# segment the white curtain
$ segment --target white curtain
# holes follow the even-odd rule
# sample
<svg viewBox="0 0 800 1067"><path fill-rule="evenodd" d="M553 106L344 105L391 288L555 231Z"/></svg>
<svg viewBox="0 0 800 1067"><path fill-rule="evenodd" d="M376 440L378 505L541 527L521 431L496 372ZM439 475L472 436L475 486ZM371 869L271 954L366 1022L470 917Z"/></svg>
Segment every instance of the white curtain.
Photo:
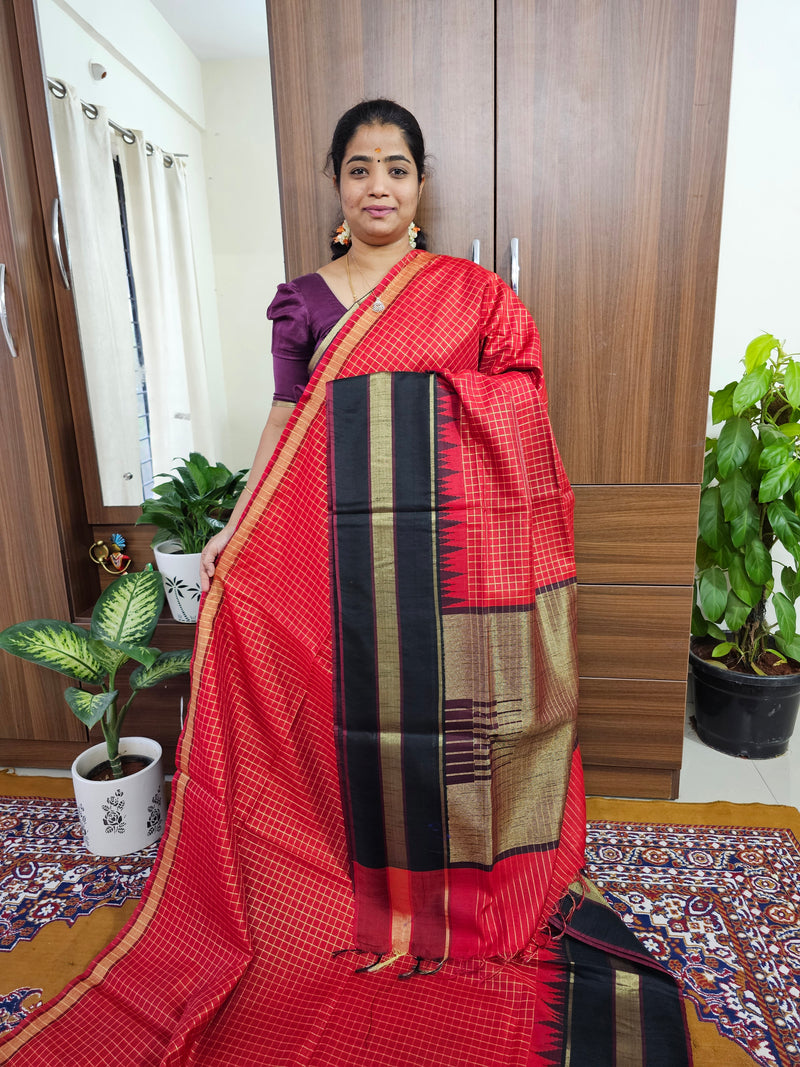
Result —
<svg viewBox="0 0 800 1067"><path fill-rule="evenodd" d="M154 473L169 472L177 457L185 457L193 448L212 458L213 445L203 343L189 220L185 162L173 156L171 165L165 165L164 153L156 147L148 156L143 133L136 131L133 145L118 137L118 148L124 184L133 275L135 284L150 409L151 444Z"/></svg>
<svg viewBox="0 0 800 1067"><path fill-rule="evenodd" d="M66 98L52 100L64 213L104 501L106 505L141 504L140 445L141 413L137 411L136 384L138 361L134 340L113 159L118 156L122 173L133 281L141 336L149 413L150 448L154 475L170 471L176 459L196 449L214 461L204 350L190 228L185 161L174 156L169 166L158 147L148 156L143 133L136 130L133 144L109 127L106 109L99 108L96 120L85 115L75 91L68 86Z"/></svg>
<svg viewBox="0 0 800 1067"><path fill-rule="evenodd" d="M77 310L86 381L103 498L106 504L133 505L142 503L142 488L137 410L136 359L112 149L112 133L104 107L98 108L98 118L91 120L84 113L75 90L68 86L65 97L51 99L60 182L62 210L68 243L71 280Z"/></svg>

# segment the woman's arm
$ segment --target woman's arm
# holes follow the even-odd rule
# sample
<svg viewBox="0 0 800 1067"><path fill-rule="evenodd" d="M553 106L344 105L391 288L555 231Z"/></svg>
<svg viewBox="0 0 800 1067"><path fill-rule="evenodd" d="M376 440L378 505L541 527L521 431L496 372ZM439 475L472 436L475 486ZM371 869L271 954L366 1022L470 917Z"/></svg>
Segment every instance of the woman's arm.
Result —
<svg viewBox="0 0 800 1067"><path fill-rule="evenodd" d="M207 592L215 571L215 564L218 557L230 540L276 446L293 410L293 405L279 402L272 406L258 446L247 482L225 527L209 540L201 553L200 570L201 590Z"/></svg>

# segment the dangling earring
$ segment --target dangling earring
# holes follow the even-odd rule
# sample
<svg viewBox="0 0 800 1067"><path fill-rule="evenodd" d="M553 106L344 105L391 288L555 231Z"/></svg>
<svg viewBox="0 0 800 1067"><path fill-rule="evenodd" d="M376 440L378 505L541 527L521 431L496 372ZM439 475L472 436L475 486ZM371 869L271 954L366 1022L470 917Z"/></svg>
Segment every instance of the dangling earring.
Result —
<svg viewBox="0 0 800 1067"><path fill-rule="evenodd" d="M337 228L336 235L333 240L337 243L343 246L349 245L351 242L351 233L350 226L345 218L342 225Z"/></svg>
<svg viewBox="0 0 800 1067"><path fill-rule="evenodd" d="M409 224L408 231L408 237L410 248L412 249L416 248L416 236L420 231L420 227L416 225L414 221Z"/></svg>

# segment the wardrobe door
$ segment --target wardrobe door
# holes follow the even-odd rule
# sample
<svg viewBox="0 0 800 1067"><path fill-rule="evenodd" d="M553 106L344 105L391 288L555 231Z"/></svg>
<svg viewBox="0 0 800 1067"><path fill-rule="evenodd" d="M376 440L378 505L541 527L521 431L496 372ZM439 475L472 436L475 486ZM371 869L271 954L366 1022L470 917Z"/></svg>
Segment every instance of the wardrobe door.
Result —
<svg viewBox="0 0 800 1067"><path fill-rule="evenodd" d="M735 2L727 0L498 0L497 271L510 278L510 239L519 238L520 294L536 319L542 334L552 422L572 483L698 483L702 471L722 199Z"/></svg>
<svg viewBox="0 0 800 1067"><path fill-rule="evenodd" d="M330 258L330 234L342 220L331 182L322 172L335 123L344 110L365 98L389 97L414 112L425 135L430 177L422 198L418 219L435 251L469 258L474 240L480 240L481 263L494 266L494 5L450 0L352 0L267 0L287 278L315 270Z"/></svg>
<svg viewBox="0 0 800 1067"><path fill-rule="evenodd" d="M511 279L511 238L519 239L519 291L541 329L552 425L576 496L576 548L579 584L580 737L588 791L641 796L676 796L681 759L697 510L703 458L719 241L735 0L498 0L497 271Z"/></svg>
<svg viewBox="0 0 800 1067"><path fill-rule="evenodd" d="M59 443L63 455L51 460L56 450L49 436L47 417L56 418L54 384L49 368L40 364L40 358L59 354L57 332L46 294L52 292L42 219L35 200L37 190L13 4L0 4L0 261L5 267L6 332L0 332L0 417L4 449L0 466L0 510L3 516L0 555L0 628L34 617L71 618L66 576L68 550L65 514L56 504L56 487L66 471L70 443L66 432ZM63 695L67 678L4 654L0 654L0 762L64 766L85 746L86 732L66 706Z"/></svg>

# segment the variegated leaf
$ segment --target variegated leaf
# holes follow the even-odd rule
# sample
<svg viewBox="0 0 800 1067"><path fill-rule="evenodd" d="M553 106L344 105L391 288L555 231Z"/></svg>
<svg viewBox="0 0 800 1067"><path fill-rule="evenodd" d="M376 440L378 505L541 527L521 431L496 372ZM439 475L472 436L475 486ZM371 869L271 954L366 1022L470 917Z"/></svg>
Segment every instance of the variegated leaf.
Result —
<svg viewBox="0 0 800 1067"><path fill-rule="evenodd" d="M71 687L65 690L65 697L68 704L78 719L90 729L99 722L108 708L117 699L118 691L114 690L108 693L92 694L84 690Z"/></svg>
<svg viewBox="0 0 800 1067"><path fill-rule="evenodd" d="M20 658L44 666L82 682L99 684L106 674L106 667L93 650L87 632L78 626L58 620L40 619L13 625L0 633L0 647Z"/></svg>
<svg viewBox="0 0 800 1067"><path fill-rule="evenodd" d="M131 686L136 689L149 688L178 675L188 673L191 663L192 651L188 650L168 652L162 654L151 667L141 666L132 672L130 680Z"/></svg>
<svg viewBox="0 0 800 1067"><path fill-rule="evenodd" d="M150 570L122 575L109 585L97 601L92 617L91 626L92 637L120 644L143 646L149 644L163 606L164 596L162 579L158 572Z"/></svg>

